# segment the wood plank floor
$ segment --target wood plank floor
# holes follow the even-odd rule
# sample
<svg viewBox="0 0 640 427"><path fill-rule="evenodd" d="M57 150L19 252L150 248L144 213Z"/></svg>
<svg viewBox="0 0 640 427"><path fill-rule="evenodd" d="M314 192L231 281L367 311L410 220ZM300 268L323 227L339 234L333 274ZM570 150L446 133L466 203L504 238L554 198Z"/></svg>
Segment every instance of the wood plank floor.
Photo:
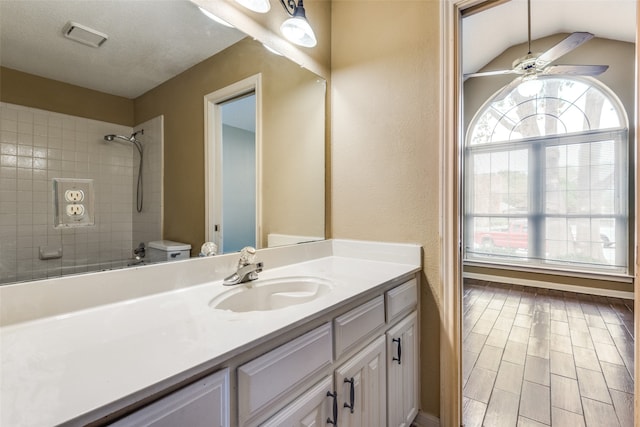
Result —
<svg viewBox="0 0 640 427"><path fill-rule="evenodd" d="M463 312L463 416L465 427L483 426L490 427L498 426L511 427L539 426L574 427L582 426L597 427L633 426L634 345L633 328L633 301L536 288L502 284L466 279L464 283Z"/></svg>

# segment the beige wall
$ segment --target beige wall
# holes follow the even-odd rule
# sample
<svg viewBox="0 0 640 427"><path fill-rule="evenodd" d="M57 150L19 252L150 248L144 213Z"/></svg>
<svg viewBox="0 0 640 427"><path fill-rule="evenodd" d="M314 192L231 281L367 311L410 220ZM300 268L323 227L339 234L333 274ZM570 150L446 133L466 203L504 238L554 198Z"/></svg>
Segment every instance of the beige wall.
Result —
<svg viewBox="0 0 640 427"><path fill-rule="evenodd" d="M18 71L4 67L0 67L0 101L86 118L130 126L134 126L133 117L133 100L100 92Z"/></svg>
<svg viewBox="0 0 640 427"><path fill-rule="evenodd" d="M400 0L360 1L334 0L332 4L331 145L331 209L332 237L398 242L414 242L424 246L423 266L424 270L421 286L421 409L430 414L438 416L440 403L439 344L441 305L439 238L439 90L441 78L439 71L439 1L431 0L404 1Z"/></svg>
<svg viewBox="0 0 640 427"><path fill-rule="evenodd" d="M262 185L263 207L263 241L266 246L268 233L321 237L325 235L324 207L325 189L325 168L324 161L325 139L325 107L326 89L325 82L314 75L287 61L286 65L279 63L263 70L264 98L263 121L263 174Z"/></svg>
<svg viewBox="0 0 640 427"><path fill-rule="evenodd" d="M192 255L197 254L205 238L204 96L258 73L262 72L263 104L263 158L262 171L263 193L263 242L269 232L324 236L324 113L324 84L318 78L287 59L271 54L259 43L248 37L235 45L204 61L139 97L135 101L135 122L139 123L159 115L164 115L165 132L164 195L164 223L163 238L192 244ZM311 94L316 98L307 98Z"/></svg>

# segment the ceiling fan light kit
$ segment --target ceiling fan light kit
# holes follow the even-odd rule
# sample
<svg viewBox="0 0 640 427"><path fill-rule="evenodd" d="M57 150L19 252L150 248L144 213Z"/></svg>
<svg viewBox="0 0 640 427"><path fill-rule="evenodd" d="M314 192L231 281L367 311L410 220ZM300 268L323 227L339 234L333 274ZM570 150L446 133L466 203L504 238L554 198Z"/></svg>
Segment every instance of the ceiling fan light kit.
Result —
<svg viewBox="0 0 640 427"><path fill-rule="evenodd" d="M520 75L507 85L494 97L494 102L502 99L523 82L534 79L541 75L572 75L593 76L600 75L608 69L608 65L551 65L552 62L572 51L595 36L590 32L574 32L558 43L542 53L531 53L531 9L530 0L527 3L528 31L528 54L515 60L512 64L512 69L498 70L466 74L464 78L512 74Z"/></svg>

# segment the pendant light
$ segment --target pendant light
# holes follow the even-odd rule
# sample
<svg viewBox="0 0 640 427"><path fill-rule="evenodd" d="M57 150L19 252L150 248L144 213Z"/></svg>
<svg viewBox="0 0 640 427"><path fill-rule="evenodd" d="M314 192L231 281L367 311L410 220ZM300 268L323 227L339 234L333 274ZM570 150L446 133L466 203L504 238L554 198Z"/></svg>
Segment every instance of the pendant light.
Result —
<svg viewBox="0 0 640 427"><path fill-rule="evenodd" d="M292 0L280 0L285 9L290 16L287 20L282 23L280 30L287 40L297 45L310 48L317 46L317 39L307 19L303 3L303 0L298 0L297 4Z"/></svg>

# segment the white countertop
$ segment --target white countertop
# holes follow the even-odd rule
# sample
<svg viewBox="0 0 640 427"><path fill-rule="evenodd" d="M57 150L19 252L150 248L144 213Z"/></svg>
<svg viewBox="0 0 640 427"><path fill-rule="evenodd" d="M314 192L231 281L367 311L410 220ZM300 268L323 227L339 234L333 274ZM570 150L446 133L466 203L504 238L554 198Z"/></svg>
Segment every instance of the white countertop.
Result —
<svg viewBox="0 0 640 427"><path fill-rule="evenodd" d="M330 293L310 302L273 311L238 313L211 309L208 304L215 296L229 289L216 280L163 292L7 325L0 328L0 425L9 427L57 425L97 410L199 366L206 365L213 366L291 326L297 326L395 278L420 271L419 247L415 246L416 256L393 262L336 255L341 250L333 250L332 255L269 269L266 264L259 280L295 276L314 276L326 278L333 282L334 288Z"/></svg>

